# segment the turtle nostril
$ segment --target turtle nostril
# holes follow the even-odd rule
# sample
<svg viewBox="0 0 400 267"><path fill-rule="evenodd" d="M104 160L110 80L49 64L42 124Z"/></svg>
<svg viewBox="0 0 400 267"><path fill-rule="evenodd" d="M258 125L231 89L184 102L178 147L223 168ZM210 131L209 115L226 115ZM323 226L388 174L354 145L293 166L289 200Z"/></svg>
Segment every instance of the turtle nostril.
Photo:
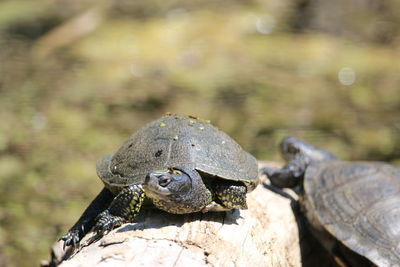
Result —
<svg viewBox="0 0 400 267"><path fill-rule="evenodd" d="M172 180L173 179L169 176L161 176L160 178L159 176L159 180L158 182L160 186L164 187L168 186L168 185Z"/></svg>

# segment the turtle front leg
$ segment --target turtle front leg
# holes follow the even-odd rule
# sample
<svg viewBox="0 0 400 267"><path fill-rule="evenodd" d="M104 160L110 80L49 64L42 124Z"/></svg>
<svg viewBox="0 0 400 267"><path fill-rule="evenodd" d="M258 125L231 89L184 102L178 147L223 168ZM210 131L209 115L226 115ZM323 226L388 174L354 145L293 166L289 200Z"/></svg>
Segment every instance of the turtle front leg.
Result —
<svg viewBox="0 0 400 267"><path fill-rule="evenodd" d="M145 193L142 185L133 185L123 188L119 193L114 199L106 210L105 210L97 216L95 226L94 224L93 230L102 235L104 232L111 231L112 229L121 225L124 223L131 222L133 218L137 216L139 212L145 197Z"/></svg>
<svg viewBox="0 0 400 267"><path fill-rule="evenodd" d="M78 220L70 229L65 235L60 238L60 240L64 240L64 247L72 245L75 247L79 242L89 231L95 223L95 219L104 209L106 207L112 202L114 196L108 189L104 188L103 189L87 208Z"/></svg>
<svg viewBox="0 0 400 267"><path fill-rule="evenodd" d="M294 159L296 160L289 161L282 169L262 168L261 173L265 174L271 182L271 184L280 188L293 188L300 183L305 171L307 164L305 160L299 159Z"/></svg>
<svg viewBox="0 0 400 267"><path fill-rule="evenodd" d="M215 200L204 208L202 211L204 212L213 211L224 211L234 209L247 209L246 196L247 191L247 187L243 183L239 182L231 181L220 181L220 183L216 184L214 190Z"/></svg>

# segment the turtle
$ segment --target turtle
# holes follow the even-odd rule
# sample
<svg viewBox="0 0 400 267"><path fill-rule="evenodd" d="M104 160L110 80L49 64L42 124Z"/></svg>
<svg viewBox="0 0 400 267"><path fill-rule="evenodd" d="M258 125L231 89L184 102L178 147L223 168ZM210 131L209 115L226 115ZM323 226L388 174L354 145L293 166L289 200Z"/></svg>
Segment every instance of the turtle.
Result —
<svg viewBox="0 0 400 267"><path fill-rule="evenodd" d="M173 214L182 214L198 212L219 211L225 211L235 209L247 209L246 194L253 190L258 184L258 167L257 160L230 137L205 120L192 116L167 115L149 123L128 138L115 153L103 156L96 163L97 174L104 184L104 188L86 209L78 220L60 240L64 240L64 246L77 246L84 235L91 231L95 231L100 236L116 227L128 222L132 222L139 212L145 199L157 208Z"/></svg>
<svg viewBox="0 0 400 267"><path fill-rule="evenodd" d="M327 250L332 253L339 264L350 266L400 266L400 169L387 163L368 161L343 161L333 154L320 148L293 137L285 137L280 144L280 151L287 163L281 169L261 168L261 173L266 174L271 184L279 188L293 188L298 195L300 209L307 219L311 231Z"/></svg>

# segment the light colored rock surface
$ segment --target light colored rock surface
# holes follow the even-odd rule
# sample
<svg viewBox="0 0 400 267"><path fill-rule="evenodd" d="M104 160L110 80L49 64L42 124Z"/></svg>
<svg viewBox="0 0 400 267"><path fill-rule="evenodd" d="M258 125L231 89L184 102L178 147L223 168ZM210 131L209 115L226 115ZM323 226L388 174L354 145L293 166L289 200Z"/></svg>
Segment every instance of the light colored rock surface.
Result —
<svg viewBox="0 0 400 267"><path fill-rule="evenodd" d="M298 227L290 205L290 200L280 196L260 185L248 195L248 210L214 213L178 215L169 214L156 210L150 210L144 211L136 223L126 224L114 230L97 241L83 247L68 260L59 265L63 267L77 266L192 266L301 266L302 257L300 248ZM88 243L88 237L86 237L81 244ZM269 165L274 163L265 163Z"/></svg>

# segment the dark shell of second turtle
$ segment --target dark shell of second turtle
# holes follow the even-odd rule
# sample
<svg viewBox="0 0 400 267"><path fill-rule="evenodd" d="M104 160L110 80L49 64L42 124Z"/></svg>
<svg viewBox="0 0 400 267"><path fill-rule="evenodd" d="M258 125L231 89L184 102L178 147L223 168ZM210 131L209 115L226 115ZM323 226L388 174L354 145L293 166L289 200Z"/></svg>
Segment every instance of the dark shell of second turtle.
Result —
<svg viewBox="0 0 400 267"><path fill-rule="evenodd" d="M310 216L320 222L328 232L356 252L366 257L380 266L393 266L400 263L400 170L388 164L380 162L347 162L339 161L333 161L319 162L308 166L304 179L305 200L303 204L307 205L306 210L314 214Z"/></svg>
<svg viewBox="0 0 400 267"><path fill-rule="evenodd" d="M256 159L244 150L230 137L207 122L199 119L174 116L165 116L146 125L131 136L116 153L104 156L97 163L97 171L99 176L106 184L115 185L140 184L144 182L147 174L152 171L163 170L176 166L189 167L214 176L229 180L241 181L245 183L250 191L257 185L258 177L258 167Z"/></svg>

